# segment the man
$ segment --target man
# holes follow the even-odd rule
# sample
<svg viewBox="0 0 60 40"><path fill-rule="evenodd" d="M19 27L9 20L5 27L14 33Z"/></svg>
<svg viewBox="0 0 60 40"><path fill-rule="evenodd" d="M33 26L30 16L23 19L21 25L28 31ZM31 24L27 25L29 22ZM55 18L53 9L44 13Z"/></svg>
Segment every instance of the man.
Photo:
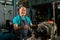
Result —
<svg viewBox="0 0 60 40"><path fill-rule="evenodd" d="M27 40L27 35L29 27L30 26L32 26L32 23L30 19L26 14L26 7L22 6L18 9L19 16L18 14L17 16L13 18L13 22L14 30L18 32L16 32L17 36L20 36L18 38L20 39L18 40L22 40L22 36L24 36L24 40Z"/></svg>

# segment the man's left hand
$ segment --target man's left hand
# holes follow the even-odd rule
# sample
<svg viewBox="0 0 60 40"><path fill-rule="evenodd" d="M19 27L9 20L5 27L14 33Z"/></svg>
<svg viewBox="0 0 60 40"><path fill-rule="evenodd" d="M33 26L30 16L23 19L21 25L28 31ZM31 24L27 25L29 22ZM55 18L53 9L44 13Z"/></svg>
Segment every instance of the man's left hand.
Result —
<svg viewBox="0 0 60 40"><path fill-rule="evenodd" d="M25 30L28 30L28 26L26 24L24 27Z"/></svg>

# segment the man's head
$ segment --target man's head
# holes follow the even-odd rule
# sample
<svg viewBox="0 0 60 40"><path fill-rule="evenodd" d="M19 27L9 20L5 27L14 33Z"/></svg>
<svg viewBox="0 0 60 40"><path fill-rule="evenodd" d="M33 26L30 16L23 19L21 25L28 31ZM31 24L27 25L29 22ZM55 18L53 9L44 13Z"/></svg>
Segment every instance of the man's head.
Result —
<svg viewBox="0 0 60 40"><path fill-rule="evenodd" d="M26 15L26 7L22 6L18 9L18 11L20 16L22 16L22 17Z"/></svg>

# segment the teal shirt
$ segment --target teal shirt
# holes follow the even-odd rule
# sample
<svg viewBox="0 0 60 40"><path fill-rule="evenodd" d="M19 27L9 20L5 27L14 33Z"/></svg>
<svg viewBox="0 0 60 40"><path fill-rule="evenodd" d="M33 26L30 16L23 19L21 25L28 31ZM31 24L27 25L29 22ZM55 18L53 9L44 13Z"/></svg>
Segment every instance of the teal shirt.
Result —
<svg viewBox="0 0 60 40"><path fill-rule="evenodd" d="M22 17L18 15L17 16L13 18L12 23L14 24L18 24L16 25L20 26L20 20L22 19L23 20L27 20L28 24L30 25L32 23L29 17L28 16Z"/></svg>

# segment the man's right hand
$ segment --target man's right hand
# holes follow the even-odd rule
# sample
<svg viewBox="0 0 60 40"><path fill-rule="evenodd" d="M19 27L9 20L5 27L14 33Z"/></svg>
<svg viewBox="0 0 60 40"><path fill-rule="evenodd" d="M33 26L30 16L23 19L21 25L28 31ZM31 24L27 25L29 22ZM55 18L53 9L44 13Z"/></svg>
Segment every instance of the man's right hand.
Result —
<svg viewBox="0 0 60 40"><path fill-rule="evenodd" d="M16 24L14 24L14 30L18 30L18 25Z"/></svg>

